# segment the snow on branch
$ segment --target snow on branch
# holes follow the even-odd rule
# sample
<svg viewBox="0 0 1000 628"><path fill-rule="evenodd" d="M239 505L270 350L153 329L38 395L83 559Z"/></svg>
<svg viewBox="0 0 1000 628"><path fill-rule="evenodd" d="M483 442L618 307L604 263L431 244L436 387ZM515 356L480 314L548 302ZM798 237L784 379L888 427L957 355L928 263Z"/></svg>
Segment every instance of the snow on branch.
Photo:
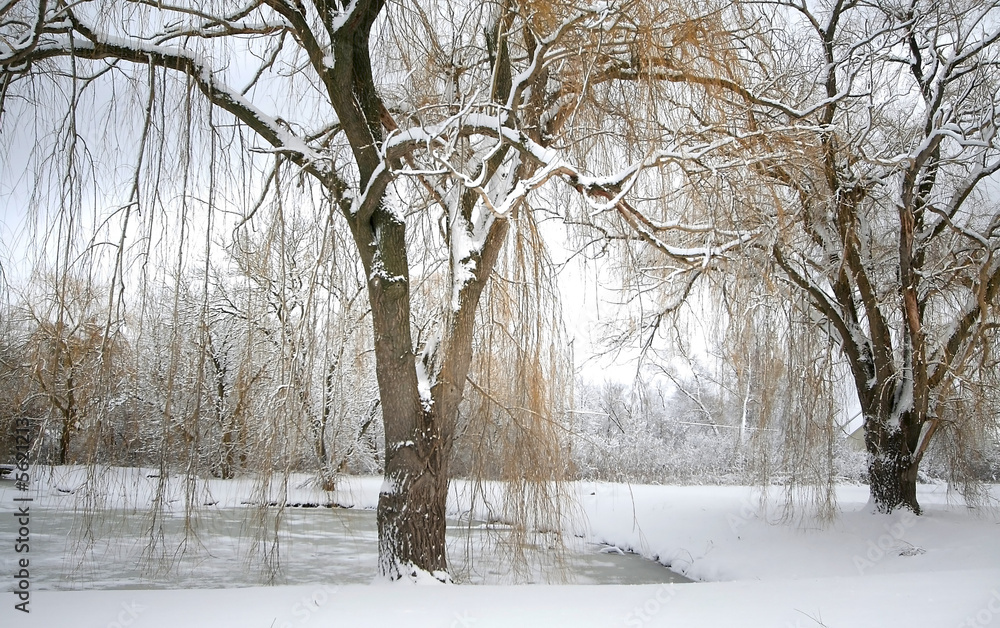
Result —
<svg viewBox="0 0 1000 628"><path fill-rule="evenodd" d="M497 115L470 113L468 109L438 125L412 128L393 134L383 145L383 164L389 164L419 148L425 148L433 158L465 186L478 192L486 208L495 216L504 216L526 198L529 193L541 187L554 178L559 178L578 191L586 202L597 212L616 211L633 227L639 236L670 257L681 260L702 259L707 264L708 260L749 242L758 235L757 230L718 232L709 224L685 225L680 222L653 222L625 200L643 171L660 168L671 163L694 163L757 134L733 135L688 149L678 148L657 150L644 159L632 163L617 172L603 176L591 176L567 161L560 151L540 145L521 131L510 126L503 110ZM461 174L440 152L456 137L473 135L493 137L536 163L539 167L532 176L520 180L501 198L492 198L482 187L484 181ZM729 238L726 242L710 246L694 247L679 247L666 243L658 234L669 231L684 231L690 233L714 233ZM746 161L740 161L722 167L747 166ZM488 152L493 155L499 145Z"/></svg>
<svg viewBox="0 0 1000 628"><path fill-rule="evenodd" d="M935 386L945 377L957 360L960 364L962 351L968 350L967 344L980 325L1000 291L1000 255L995 249L990 251L987 261L979 270L978 275L979 279L973 287L961 308L945 331L937 336L942 340L934 349L928 376L931 387Z"/></svg>
<svg viewBox="0 0 1000 628"><path fill-rule="evenodd" d="M67 56L100 60L112 59L147 65L152 65L180 72L192 78L199 88L212 103L227 111L252 129L272 146L271 152L284 154L308 172L326 181L336 177L326 156L316 151L286 125L260 109L241 93L218 79L209 62L198 53L180 47L159 45L132 38L123 38L100 32L83 25L79 20L71 17L75 34L59 34L45 38L31 51L30 61Z"/></svg>

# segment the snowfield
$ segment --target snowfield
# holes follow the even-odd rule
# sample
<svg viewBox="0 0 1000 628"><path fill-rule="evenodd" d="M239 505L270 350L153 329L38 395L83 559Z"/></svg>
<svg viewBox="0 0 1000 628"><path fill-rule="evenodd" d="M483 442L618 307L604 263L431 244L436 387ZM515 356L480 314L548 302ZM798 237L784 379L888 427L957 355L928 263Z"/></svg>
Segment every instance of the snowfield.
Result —
<svg viewBox="0 0 1000 628"><path fill-rule="evenodd" d="M866 486L839 486L840 514L825 525L807 517L782 518L782 489L774 489L762 508L757 491L743 487L689 486L645 486L581 482L570 485L576 504L567 510L566 532L642 554L698 581L691 584L478 586L316 585L223 589L58 591L30 588L29 614L17 610L18 559L32 554L16 553L18 498L30 494L32 509L79 507L84 499L97 508L148 508L158 479L146 477L149 470L111 470L89 477L83 468L59 468L39 475L29 493L18 492L11 481L0 481L0 564L7 579L0 614L0 626L52 628L158 627L273 628L308 626L422 626L448 628L503 626L699 626L808 628L1000 626L1000 516L995 508L970 509L943 485L922 485L919 497L926 514L871 515ZM382 478L346 478L335 495L321 492L303 475L289 479L288 503L334 503L357 508L374 507ZM199 501L236 507L254 494L252 482L208 480L191 491ZM449 506L455 514L469 510L468 486L457 481ZM183 483L170 482L168 502L182 510ZM474 510L476 517L489 515L480 503ZM1000 490L992 488L994 504Z"/></svg>

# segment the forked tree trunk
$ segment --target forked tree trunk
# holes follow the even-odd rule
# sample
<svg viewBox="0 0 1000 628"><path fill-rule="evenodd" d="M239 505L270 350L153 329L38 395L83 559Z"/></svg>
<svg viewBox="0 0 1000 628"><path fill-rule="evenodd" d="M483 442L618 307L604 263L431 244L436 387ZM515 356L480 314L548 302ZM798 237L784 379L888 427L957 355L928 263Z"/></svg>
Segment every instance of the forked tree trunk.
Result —
<svg viewBox="0 0 1000 628"><path fill-rule="evenodd" d="M398 127L378 96L369 49L369 32L386 3L379 0L354 3L345 23L330 31L333 41L329 51L312 51L335 62L323 73L333 108L354 155L364 199L356 205L351 197L345 196L336 177L329 182L350 227L366 275L385 439L384 485L379 495L379 574L392 580L427 572L446 580L445 513L448 482L448 460L456 415L471 359L472 332L479 298L506 234L506 220L498 219L488 229L481 249L462 260L450 260L472 270L474 277L455 289L460 292L441 328L441 349L424 364L428 381L419 381L410 325L410 292L405 219L387 205L386 192L390 180L384 174L386 155L381 152L383 129ZM507 103L510 93L509 59L505 44L500 45L493 88L496 103ZM460 228L470 225L477 193L470 189L462 195ZM494 177L508 151L497 151L483 166L483 176Z"/></svg>
<svg viewBox="0 0 1000 628"><path fill-rule="evenodd" d="M445 539L448 465L457 414L471 360L475 313L484 287L492 271L508 229L507 220L496 220L488 231L482 250L471 258L474 277L461 287L457 307L442 324L441 339L436 352L426 357L425 369L430 375L427 381L420 382L411 334L409 277L405 243L405 225L380 208L373 217L371 233L365 225L353 225L366 270L372 316L377 378L379 386L385 437L384 483L380 492L377 516L379 532L379 574L389 579L418 578L428 574L442 581L448 581ZM376 235L377 252L365 247L369 233Z"/></svg>

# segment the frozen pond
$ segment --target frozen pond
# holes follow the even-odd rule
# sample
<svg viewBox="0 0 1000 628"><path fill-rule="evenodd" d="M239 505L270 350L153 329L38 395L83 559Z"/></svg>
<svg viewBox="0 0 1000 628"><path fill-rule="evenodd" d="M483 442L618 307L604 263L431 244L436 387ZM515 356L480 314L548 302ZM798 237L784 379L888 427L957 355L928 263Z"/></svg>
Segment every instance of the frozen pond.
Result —
<svg viewBox="0 0 1000 628"><path fill-rule="evenodd" d="M272 543L254 543L263 528L253 520L256 508L207 508L197 512L195 531L184 544L183 517L176 514L163 519L164 537L156 560L149 560L150 515L143 512L100 511L90 519L96 541L87 544L83 515L64 510L32 508L30 558L33 589L227 588L276 584L370 584L376 571L377 537L374 511L332 508L288 508L283 511L276 552ZM643 584L688 581L656 562L571 538L562 550L545 548L552 540L539 535L526 550L528 568L515 573L505 547L503 530L487 530L484 525L449 522L449 569L457 582L496 584L509 583ZM13 546L12 527L0 525L0 545ZM7 571L15 570L9 551L0 560ZM280 571L274 577L263 557L280 564ZM268 511L272 541L275 508ZM467 550L470 546L474 549L470 561Z"/></svg>

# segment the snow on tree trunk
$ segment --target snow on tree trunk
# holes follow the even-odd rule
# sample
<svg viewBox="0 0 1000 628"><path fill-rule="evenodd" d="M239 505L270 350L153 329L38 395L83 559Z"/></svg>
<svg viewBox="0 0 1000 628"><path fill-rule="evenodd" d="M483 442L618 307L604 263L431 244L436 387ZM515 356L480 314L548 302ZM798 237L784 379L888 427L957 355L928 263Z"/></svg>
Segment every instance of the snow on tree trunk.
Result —
<svg viewBox="0 0 1000 628"><path fill-rule="evenodd" d="M868 477L872 500L877 511L881 513L890 513L900 508L906 508L917 514L921 513L916 493L916 486L918 463L914 461L914 452L917 440L910 429L890 429L886 426L886 421L869 418L865 423L865 442L869 456Z"/></svg>
<svg viewBox="0 0 1000 628"><path fill-rule="evenodd" d="M446 521L446 501L448 489L448 438L441 434L440 424L431 412L423 412L417 418L409 440L387 442L384 481L379 497L377 516L379 536L379 574L391 580L408 579L419 581L426 573L443 582L448 582L445 539Z"/></svg>

